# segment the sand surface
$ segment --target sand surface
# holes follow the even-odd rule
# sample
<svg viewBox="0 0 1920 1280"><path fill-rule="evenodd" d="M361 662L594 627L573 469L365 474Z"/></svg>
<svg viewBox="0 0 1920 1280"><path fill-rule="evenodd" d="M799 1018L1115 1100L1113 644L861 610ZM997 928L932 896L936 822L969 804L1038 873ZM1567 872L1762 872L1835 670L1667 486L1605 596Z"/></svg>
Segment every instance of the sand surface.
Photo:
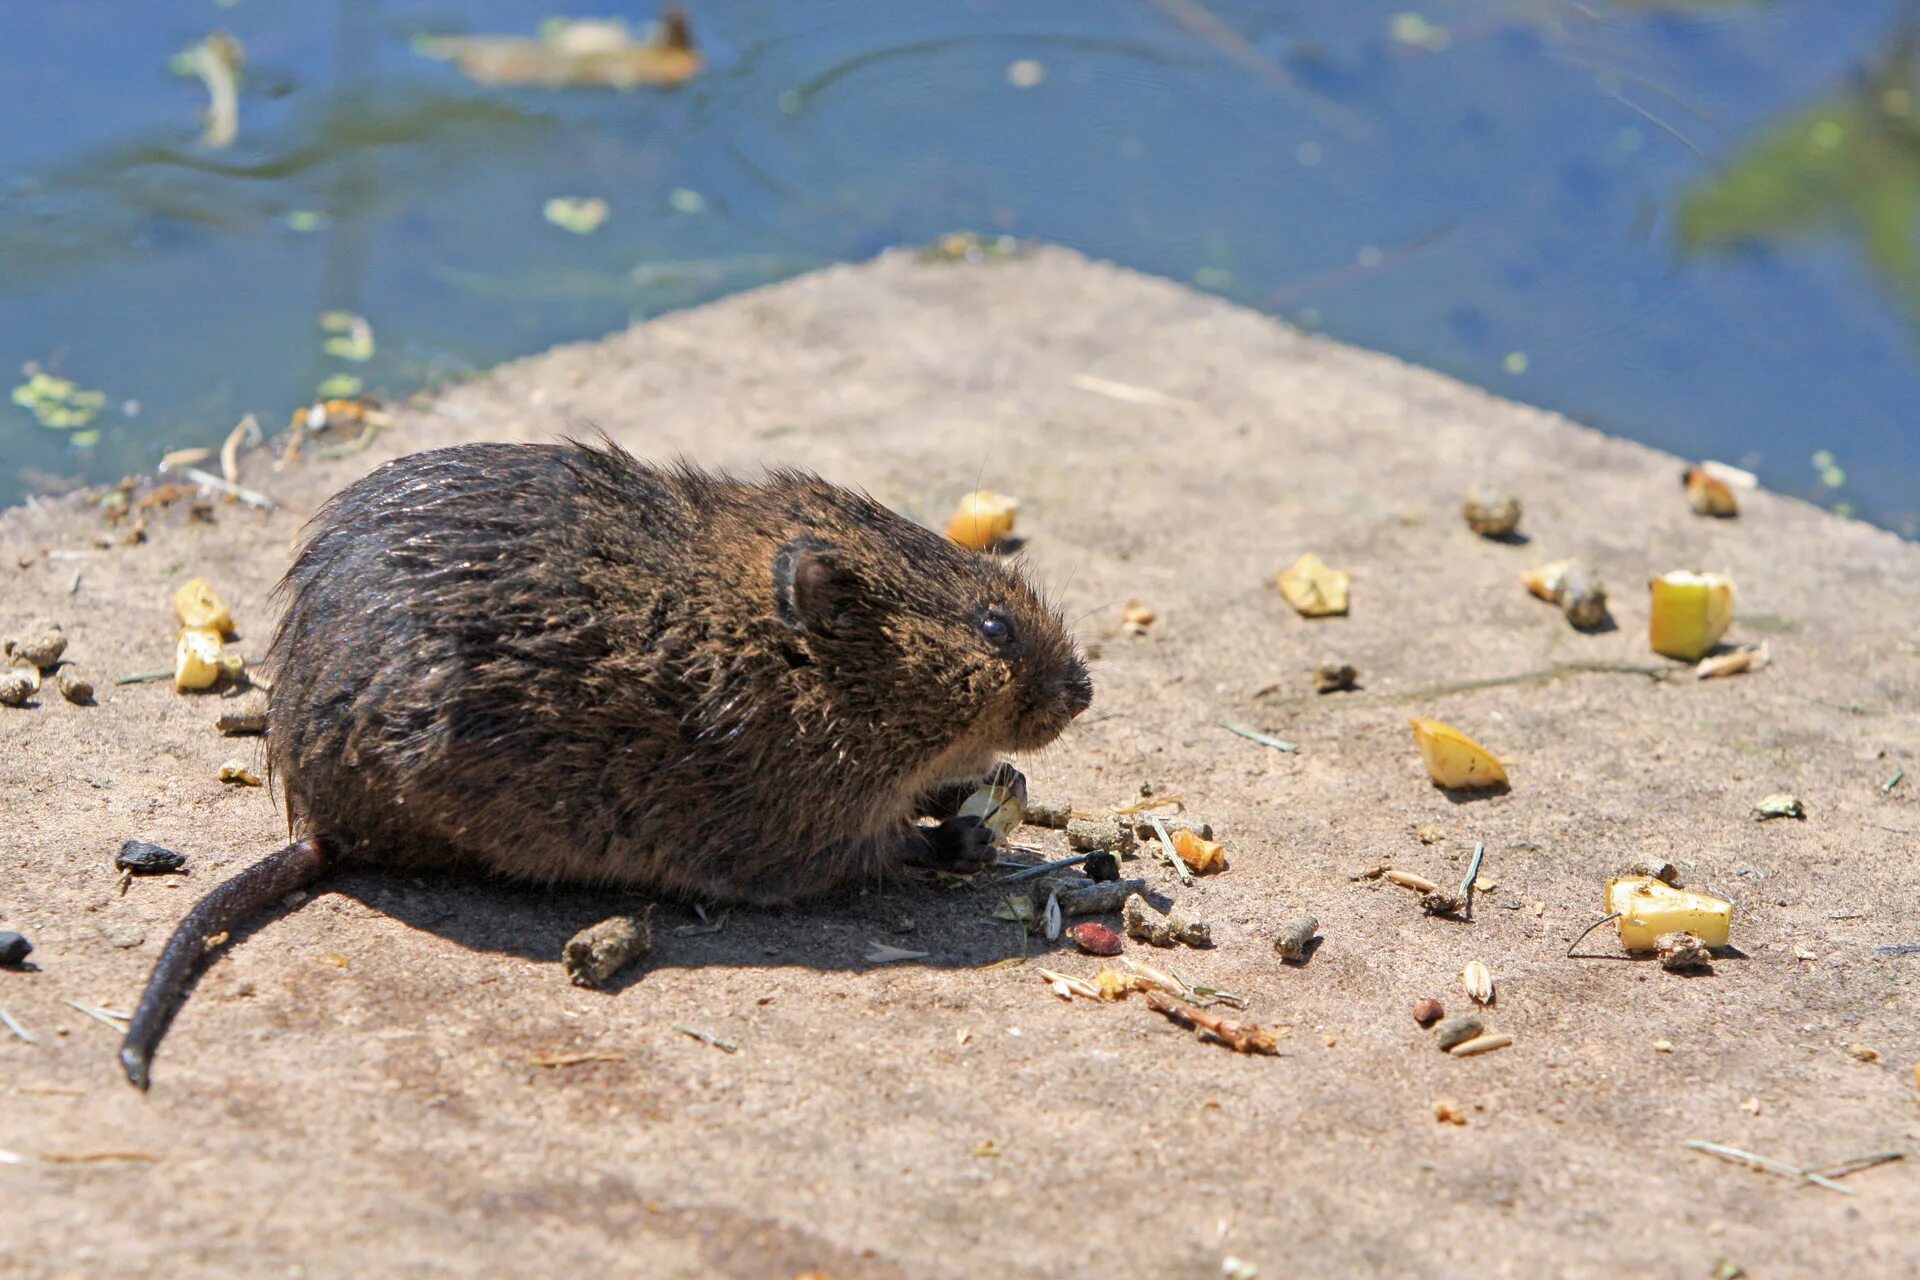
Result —
<svg viewBox="0 0 1920 1280"><path fill-rule="evenodd" d="M75 500L0 514L0 631L52 614L102 703L0 709L0 926L32 937L37 972L0 972L0 1003L38 1042L0 1033L0 1276L1216 1276L1235 1258L1262 1276L1708 1277L1728 1258L1756 1277L1920 1274L1920 956L1875 953L1920 937L1920 547L1763 492L1732 522L1692 516L1673 459L1164 283L1048 249L1008 263L932 265L905 254L817 274L518 363L410 409L365 455L279 473L255 453L243 477L283 504L270 518L224 504L200 524L180 504L152 515L145 544L94 551L99 513ZM565 938L629 900L353 872L226 947L175 1024L143 1097L117 1075L112 1031L62 1001L129 1010L166 935L195 897L284 838L273 796L215 780L230 758L264 764L259 742L215 733L224 700L110 678L171 665L171 587L197 573L219 585L257 656L275 621L269 597L305 517L327 493L388 456L466 439L540 439L599 428L633 451L737 467L804 464L932 521L978 482L1022 496L1028 562L1096 653L1097 704L1054 746L1023 762L1037 794L1097 811L1156 791L1216 825L1232 867L1185 890L1158 859L1131 866L1213 925L1214 949L1145 956L1250 1000L1247 1018L1292 1027L1275 1059L1200 1044L1141 1004L1062 1003L1035 965L1090 976L1100 962L1022 938L989 914L1003 889L911 886L788 911L734 911L709 933L685 905L661 908L656 956L604 993L571 988L557 960ZM1564 958L1621 864L1659 856L1737 900L1734 956L1689 979L1644 962ZM1566 670L1561 664L1646 664L1647 578L1681 566L1730 570L1741 588L1732 641L1770 644L1770 670L1708 683ZM1407 732L1410 714L1449 720L1511 761L1512 791L1468 802L1430 786ZM1515 1045L1468 1061L1438 1053L1409 1010L1424 995L1463 1009L1459 970L1478 958L1498 981L1487 1023ZM1582 636L1517 584L1524 566L1582 555L1614 587L1616 630ZM1849 1196L1738 1168L1682 1148L1696 1137L1811 1166L1887 1149L1914 1157L1848 1177ZM1423 916L1412 892L1349 875L1379 861L1456 882L1476 840L1488 851L1471 923ZM1352 616L1310 623L1284 606L1269 579L1306 549L1354 574ZM1463 490L1486 478L1524 496L1524 545L1479 540L1457 514ZM191 852L192 876L118 884L112 855L132 835ZM1323 940L1304 967L1278 964L1271 935L1301 911L1318 916ZM1361 668L1360 692L1314 696L1307 670L1330 657ZM1751 806L1774 791L1800 796L1807 819L1756 822ZM1286 755L1218 728L1228 717L1300 744ZM1118 629L1129 598L1159 611L1143 638ZM868 964L873 941L930 953L919 963ZM1020 843L1060 857L1060 833L1023 828ZM738 1043L730 1054L674 1029L679 1023ZM1466 1126L1435 1123L1437 1098L1459 1103Z"/></svg>

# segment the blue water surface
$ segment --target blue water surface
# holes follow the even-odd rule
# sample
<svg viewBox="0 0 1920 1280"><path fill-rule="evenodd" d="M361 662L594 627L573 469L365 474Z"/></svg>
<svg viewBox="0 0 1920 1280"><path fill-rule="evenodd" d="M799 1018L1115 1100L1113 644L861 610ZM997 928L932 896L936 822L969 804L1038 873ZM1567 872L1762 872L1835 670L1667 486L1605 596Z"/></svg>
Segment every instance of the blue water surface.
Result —
<svg viewBox="0 0 1920 1280"><path fill-rule="evenodd" d="M276 429L330 377L391 395L809 268L966 228L1050 240L1171 277L1681 454L1749 465L1770 485L1917 535L1920 515L1920 12L1898 0L1511 0L1297 0L710 1L689 12L709 67L677 90L490 88L415 50L422 34L533 34L555 8L512 0L7 0L0 17L0 380L10 387L38 368L105 397L91 423L53 426L0 397L0 502L150 467L167 448L216 442L247 412ZM238 139L225 149L201 141L205 91L168 62L217 29L238 38L246 57ZM363 316L376 340L364 363L327 351L322 314ZM542 216L551 197L603 198L609 216L584 236ZM652 22L656 7L604 2L570 15Z"/></svg>

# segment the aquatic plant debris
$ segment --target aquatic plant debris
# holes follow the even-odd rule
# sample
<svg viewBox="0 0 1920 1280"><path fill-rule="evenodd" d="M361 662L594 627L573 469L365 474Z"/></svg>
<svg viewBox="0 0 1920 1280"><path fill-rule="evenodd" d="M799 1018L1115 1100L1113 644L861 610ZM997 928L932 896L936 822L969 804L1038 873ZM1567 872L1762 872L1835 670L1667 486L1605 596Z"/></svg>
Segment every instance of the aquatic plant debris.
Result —
<svg viewBox="0 0 1920 1280"><path fill-rule="evenodd" d="M576 235L589 235L598 229L610 214L610 207L605 200L597 197L553 197L543 204L543 217L551 224Z"/></svg>
<svg viewBox="0 0 1920 1280"><path fill-rule="evenodd" d="M13 403L29 410L43 427L58 430L74 430L92 423L106 403L105 393L98 391L80 389L72 382L29 367L27 380L12 389L11 398Z"/></svg>
<svg viewBox="0 0 1920 1280"><path fill-rule="evenodd" d="M371 359L376 351L372 325L362 317L352 312L335 310L322 313L319 322L322 331L333 336L328 337L322 346L328 355L362 364Z"/></svg>
<svg viewBox="0 0 1920 1280"><path fill-rule="evenodd" d="M543 24L537 38L489 36L416 36L412 47L423 56L454 63L468 78L487 86L548 88L593 87L629 90L645 86L674 87L698 75L705 62L693 42L684 13L672 7L664 12L658 31L645 39L636 39L626 24L617 20L554 18Z"/></svg>
<svg viewBox="0 0 1920 1280"><path fill-rule="evenodd" d="M238 40L225 31L218 31L174 55L168 66L175 76L199 78L206 89L209 99L201 142L209 148L224 149L231 146L237 138L239 126L238 94L245 62L244 49Z"/></svg>

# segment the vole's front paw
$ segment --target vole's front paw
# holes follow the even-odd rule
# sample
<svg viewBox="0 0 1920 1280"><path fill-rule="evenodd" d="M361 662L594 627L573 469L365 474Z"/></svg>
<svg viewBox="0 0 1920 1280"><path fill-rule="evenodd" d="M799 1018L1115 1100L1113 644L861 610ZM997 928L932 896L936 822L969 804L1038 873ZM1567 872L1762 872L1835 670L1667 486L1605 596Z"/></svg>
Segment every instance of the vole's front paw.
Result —
<svg viewBox="0 0 1920 1280"><path fill-rule="evenodd" d="M906 859L910 864L954 874L972 875L992 865L996 858L995 833L976 816L954 817L932 827L915 829L915 842L908 849Z"/></svg>

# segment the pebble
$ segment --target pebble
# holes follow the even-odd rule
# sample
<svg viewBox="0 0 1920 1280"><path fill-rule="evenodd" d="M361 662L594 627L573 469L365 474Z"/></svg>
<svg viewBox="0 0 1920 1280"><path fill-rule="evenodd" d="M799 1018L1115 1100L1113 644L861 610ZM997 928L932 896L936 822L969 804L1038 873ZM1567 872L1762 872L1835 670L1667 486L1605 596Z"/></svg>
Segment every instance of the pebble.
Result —
<svg viewBox="0 0 1920 1280"><path fill-rule="evenodd" d="M99 926L99 933L116 949L130 949L140 946L146 939L144 927L134 923L112 923Z"/></svg>
<svg viewBox="0 0 1920 1280"><path fill-rule="evenodd" d="M1450 1051L1456 1046L1480 1035L1484 1029L1481 1019L1475 1015L1467 1013L1453 1016L1440 1023L1437 1029L1437 1046L1444 1051Z"/></svg>
<svg viewBox="0 0 1920 1280"><path fill-rule="evenodd" d="M33 950L33 945L23 934L11 931L0 931L0 967L19 968Z"/></svg>

